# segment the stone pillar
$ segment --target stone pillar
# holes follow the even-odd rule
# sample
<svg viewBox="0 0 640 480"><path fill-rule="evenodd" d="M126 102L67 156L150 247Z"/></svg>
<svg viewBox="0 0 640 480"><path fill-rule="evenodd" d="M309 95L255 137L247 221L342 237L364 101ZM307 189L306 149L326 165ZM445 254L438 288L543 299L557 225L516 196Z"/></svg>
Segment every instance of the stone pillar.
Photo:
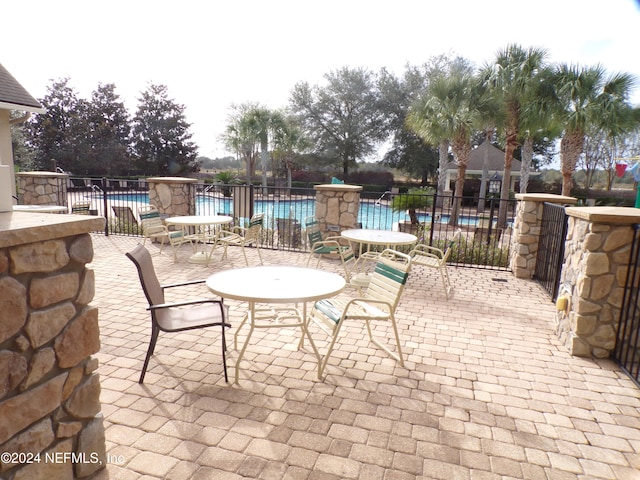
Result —
<svg viewBox="0 0 640 480"><path fill-rule="evenodd" d="M0 452L10 456L0 462L0 478L20 479L68 479L88 477L106 465L106 450L103 417L101 413L98 361L93 355L100 349L98 309L90 305L95 289L94 272L85 266L93 260L93 246L88 232L104 229L104 218L96 217L14 212L0 214Z"/></svg>
<svg viewBox="0 0 640 480"><path fill-rule="evenodd" d="M48 172L39 172L16 172L16 179L18 186L18 203L25 205L50 205L67 206L67 200L68 174L64 173Z"/></svg>
<svg viewBox="0 0 640 480"><path fill-rule="evenodd" d="M558 312L557 319L558 335L573 355L606 358L615 349L616 337L634 231L632 225L640 223L640 209L625 207L572 207L566 209L569 219L559 296L568 299L567 309Z"/></svg>
<svg viewBox="0 0 640 480"><path fill-rule="evenodd" d="M191 215L195 215L195 186L198 182L197 179L178 177L153 177L147 179L149 190L149 202L157 208L162 215L170 216Z"/></svg>
<svg viewBox="0 0 640 480"><path fill-rule="evenodd" d="M340 231L357 227L360 199L361 186L341 184L324 184L315 186L316 194L316 198L315 215L324 237L334 235L338 235Z"/></svg>
<svg viewBox="0 0 640 480"><path fill-rule="evenodd" d="M518 201L512 239L510 266L516 278L532 278L535 272L542 217L543 203L568 204L572 205L577 202L577 198L550 194L515 194Z"/></svg>

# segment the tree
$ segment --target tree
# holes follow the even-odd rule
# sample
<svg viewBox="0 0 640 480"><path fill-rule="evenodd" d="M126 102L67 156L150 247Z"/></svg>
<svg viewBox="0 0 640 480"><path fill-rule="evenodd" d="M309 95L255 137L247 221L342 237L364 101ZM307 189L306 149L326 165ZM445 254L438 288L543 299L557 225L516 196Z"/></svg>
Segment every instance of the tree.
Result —
<svg viewBox="0 0 640 480"><path fill-rule="evenodd" d="M238 158L245 162L246 176L246 185L251 184L251 180L255 172L255 167L260 145L257 126L251 114L251 113L258 105L251 103L247 103L239 105L231 104L231 112L228 118L229 122L223 134L221 135L220 140L227 149L235 153Z"/></svg>
<svg viewBox="0 0 640 480"><path fill-rule="evenodd" d="M88 168L92 174L105 175L124 175L130 168L130 129L129 116L123 102L115 92L115 84L99 84L98 88L92 93L92 97L86 108L86 120L90 150L85 159L89 164Z"/></svg>
<svg viewBox="0 0 640 480"><path fill-rule="evenodd" d="M386 138L386 118L380 106L380 94L376 87L374 74L365 69L350 69L346 67L325 75L327 86L312 86L305 82L296 84L291 94L290 101L291 110L296 113L296 120L306 134L314 141L316 150L330 155L341 163L343 174L347 175L351 167L356 166L358 161L373 153L380 142Z"/></svg>
<svg viewBox="0 0 640 480"><path fill-rule="evenodd" d="M458 221L459 211L471 146L471 140L474 129L480 129L483 124L483 115L486 109L487 99L483 87L473 75L466 73L460 73L445 77L440 77L431 82L424 95L412 107L407 117L407 123L416 133L427 141L450 141L452 151L455 157L458 171L453 207L450 218L450 225L457 225Z"/></svg>
<svg viewBox="0 0 640 480"><path fill-rule="evenodd" d="M295 160L297 156L304 153L311 148L311 143L308 138L304 135L300 127L289 117L281 115L281 120L274 130L273 134L274 150L273 148L274 171L279 176L285 174L287 181L287 187L291 189L291 172L295 164Z"/></svg>
<svg viewBox="0 0 640 480"><path fill-rule="evenodd" d="M76 92L69 84L69 78L64 78L53 82L47 89L46 95L39 101L47 113L37 114L28 122L27 133L27 144L35 150L34 167L41 169L52 169L52 161L60 168L77 173L87 173L80 154L84 144L83 139L86 135L83 125L82 117L83 101L79 99Z"/></svg>
<svg viewBox="0 0 640 480"><path fill-rule="evenodd" d="M512 44L497 53L495 61L482 69L481 76L485 84L492 92L495 98L501 102L504 113L504 122L501 129L505 140L505 158L502 188L500 196L500 205L498 217L498 226L502 228L506 227L507 208L506 201L509 197L512 164L514 152L519 145L519 137L521 133L521 113L523 102L530 97L530 92L544 66L547 53L544 49L533 48L525 49L516 44Z"/></svg>
<svg viewBox="0 0 640 480"><path fill-rule="evenodd" d="M137 110L133 120L133 146L134 152L138 157L137 161L139 170L143 173L151 175L179 175L195 171L197 167L197 146L190 140L192 136L189 130L191 125L186 121L185 112L185 106L177 103L168 97L168 90L166 86L162 85L149 84L146 90L141 93Z"/></svg>
<svg viewBox="0 0 640 480"><path fill-rule="evenodd" d="M400 169L415 177L421 178L423 185L427 183L429 176L438 173L439 195L444 191L447 170L450 164L448 143L443 143L440 150L438 141L428 143L407 126L406 120L410 107L436 78L462 73L473 73L473 66L469 61L461 57L450 57L445 55L433 56L425 63L419 66L407 65L402 77L398 78L384 69L380 70L378 83L381 94L382 107L388 119L388 134L391 138L391 147L386 153L383 160L386 165ZM443 153L438 158L438 150Z"/></svg>
<svg viewBox="0 0 640 480"><path fill-rule="evenodd" d="M562 64L556 68L553 80L556 91L556 96L559 107L558 114L565 129L561 141L561 166L563 178L562 195L570 196L572 188L572 176L576 169L579 157L583 152L586 133L590 127L603 130L612 140L637 128L638 122L636 114L628 101L634 82L633 76L626 73L618 73L608 76L603 66L583 67Z"/></svg>

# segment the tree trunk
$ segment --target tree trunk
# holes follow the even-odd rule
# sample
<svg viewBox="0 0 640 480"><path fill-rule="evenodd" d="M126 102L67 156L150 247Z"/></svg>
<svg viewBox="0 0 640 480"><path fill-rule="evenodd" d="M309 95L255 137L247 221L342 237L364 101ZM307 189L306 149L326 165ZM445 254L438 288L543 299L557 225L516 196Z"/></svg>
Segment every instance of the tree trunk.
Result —
<svg viewBox="0 0 640 480"><path fill-rule="evenodd" d="M505 150L505 163L503 173L502 187L500 197L498 219L497 224L498 228L506 228L507 224L507 211L510 188L511 172L512 168L513 154L517 144L514 142L507 142Z"/></svg>
<svg viewBox="0 0 640 480"><path fill-rule="evenodd" d="M576 169L579 156L581 154L584 141L584 136L579 132L568 132L563 137L561 141L561 167L563 179L562 195L570 197L573 184L572 180L572 176Z"/></svg>
<svg viewBox="0 0 640 480"><path fill-rule="evenodd" d="M446 177L447 179L446 171L449 166L448 150L449 151L449 140L441 140L439 147L439 161L437 183L437 200L436 205L438 208L442 207L443 202L444 198L444 192L446 188Z"/></svg>
<svg viewBox="0 0 640 480"><path fill-rule="evenodd" d="M263 195L268 195L267 188L267 175L269 155L268 148L268 143L265 141L261 141L261 161L262 179Z"/></svg>
<svg viewBox="0 0 640 480"><path fill-rule="evenodd" d="M485 205L486 191L488 179L488 148L485 148L483 155L483 164L481 180L478 205L477 212L480 213L484 212ZM489 147L488 143L485 147ZM489 142L486 139L485 142Z"/></svg>
<svg viewBox="0 0 640 480"><path fill-rule="evenodd" d="M520 193L526 193L527 191L529 177L532 163L533 151L533 137L527 137L523 143L522 152L521 174L520 183Z"/></svg>

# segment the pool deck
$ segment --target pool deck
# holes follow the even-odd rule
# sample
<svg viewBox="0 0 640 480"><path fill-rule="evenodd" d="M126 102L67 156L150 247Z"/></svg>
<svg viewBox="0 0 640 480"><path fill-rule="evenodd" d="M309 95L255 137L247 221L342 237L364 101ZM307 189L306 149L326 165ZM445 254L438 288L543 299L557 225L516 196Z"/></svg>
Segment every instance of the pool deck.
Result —
<svg viewBox="0 0 640 480"><path fill-rule="evenodd" d="M133 264L123 255L141 240L135 237L94 235L96 290L94 303L100 310L101 348L98 356L109 466L94 477L100 480L161 479L365 480L640 479L640 389L611 361L571 357L554 332L555 307L537 282L515 278L508 272L449 267L455 292L447 302L438 275L414 268L396 314L406 357L404 368L367 342L363 326L356 323L344 328L323 382L317 380L315 359L309 351L295 349L298 332L257 331L247 351L238 386L223 381L218 331L204 330L161 335L143 386L137 383L149 339L149 312ZM182 246L175 264L170 249L157 256L157 246L148 243L161 283L203 278L222 269L245 266L239 248L230 248L229 258L221 263L219 250L208 267L188 264L189 246ZM263 249L265 264L306 265L307 254ZM172 299L209 295L204 286L176 292ZM246 306L229 299L232 325L237 325ZM339 273L339 263L322 259L321 268ZM326 345L319 330L311 329L321 351ZM231 349L229 375L233 379L236 353ZM255 250L248 251L250 261L258 261Z"/></svg>

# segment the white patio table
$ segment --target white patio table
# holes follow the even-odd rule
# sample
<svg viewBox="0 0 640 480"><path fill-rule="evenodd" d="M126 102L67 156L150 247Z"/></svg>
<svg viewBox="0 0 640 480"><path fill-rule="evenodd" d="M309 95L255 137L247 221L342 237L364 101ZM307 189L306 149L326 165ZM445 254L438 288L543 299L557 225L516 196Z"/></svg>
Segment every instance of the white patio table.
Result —
<svg viewBox="0 0 640 480"><path fill-rule="evenodd" d="M368 229L349 229L341 232L341 237L351 242L359 243L359 258L373 260L377 260L378 256L378 252L370 252L371 246L383 246L386 248L392 248L401 245L414 245L417 241L417 236L409 233L386 230ZM366 244L366 250L363 249Z"/></svg>
<svg viewBox="0 0 640 480"><path fill-rule="evenodd" d="M346 283L343 277L338 274L315 269L291 266L259 266L226 270L215 273L207 279L206 284L211 292L223 298L248 302L248 310L234 336L234 345L237 350L237 336L244 324L248 321L250 328L236 361L235 382L239 380L240 363L250 341L254 329L283 328L288 327L301 328L302 336L298 345L302 346L305 335L307 337L319 364L320 355L307 329L307 302L314 301L334 296L344 289ZM302 313L296 307L280 308L256 308L256 304L297 304L302 302Z"/></svg>
<svg viewBox="0 0 640 480"><path fill-rule="evenodd" d="M209 258L208 254L205 250L205 245L207 241L211 240L215 241L215 234L207 233L207 228L218 226L231 223L234 219L230 216L220 215L192 215L187 216L181 216L169 217L164 220L167 225L178 226L184 230L186 238L195 242L197 251L197 243L202 246L201 250L194 253L189 259L189 263L203 264L208 265ZM194 227L196 232L192 234L189 232L189 227Z"/></svg>

